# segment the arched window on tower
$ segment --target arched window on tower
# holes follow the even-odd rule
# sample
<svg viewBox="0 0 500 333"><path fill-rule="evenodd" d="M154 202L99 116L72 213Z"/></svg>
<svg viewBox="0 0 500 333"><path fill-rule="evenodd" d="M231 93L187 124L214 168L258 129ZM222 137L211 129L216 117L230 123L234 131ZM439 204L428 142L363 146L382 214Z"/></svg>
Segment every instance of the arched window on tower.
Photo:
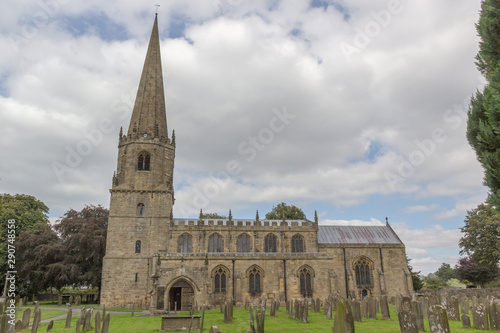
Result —
<svg viewBox="0 0 500 333"><path fill-rule="evenodd" d="M314 275L312 270L308 265L301 267L298 272L299 276L300 286L300 292L304 298L308 297L312 297L313 292L312 285L312 278Z"/></svg>
<svg viewBox="0 0 500 333"><path fill-rule="evenodd" d="M221 235L216 233L213 234L209 236L209 245L208 252L216 253L219 252L219 253L224 252L223 249L223 239Z"/></svg>
<svg viewBox="0 0 500 333"><path fill-rule="evenodd" d="M147 153L141 153L138 158L138 170L141 171L149 171L150 169L150 155Z"/></svg>
<svg viewBox="0 0 500 333"><path fill-rule="evenodd" d="M226 290L227 280L229 276L229 272L227 268L221 265L219 265L214 269L212 273L213 283L213 292L216 293L226 293Z"/></svg>
<svg viewBox="0 0 500 333"><path fill-rule="evenodd" d="M250 236L246 234L241 234L237 239L237 252L243 252L241 253L250 252Z"/></svg>
<svg viewBox="0 0 500 333"><path fill-rule="evenodd" d="M264 249L266 253L273 252L271 253L277 252L277 237L273 234L267 234L265 238L265 249Z"/></svg>
<svg viewBox="0 0 500 333"><path fill-rule="evenodd" d="M362 257L357 260L356 260L354 264L354 268L356 279L356 283L358 287L372 287L373 283L372 284L371 268L371 264L370 260L364 257Z"/></svg>
<svg viewBox="0 0 500 333"><path fill-rule="evenodd" d="M139 240L137 240L135 244L135 253L141 253L141 241Z"/></svg>
<svg viewBox="0 0 500 333"><path fill-rule="evenodd" d="M178 245L178 252L181 253L191 253L192 251L192 238L190 235L186 234L181 234L183 235L179 236Z"/></svg>
<svg viewBox="0 0 500 333"><path fill-rule="evenodd" d="M302 236L297 234L292 237L292 252L299 253L305 252L304 240Z"/></svg>
<svg viewBox="0 0 500 333"><path fill-rule="evenodd" d="M259 295L262 291L262 281L263 273L262 269L258 266L254 265L247 271L249 284L249 293L253 296Z"/></svg>
<svg viewBox="0 0 500 333"><path fill-rule="evenodd" d="M144 214L144 205L143 203L139 203L137 207L137 215L138 217L142 217Z"/></svg>

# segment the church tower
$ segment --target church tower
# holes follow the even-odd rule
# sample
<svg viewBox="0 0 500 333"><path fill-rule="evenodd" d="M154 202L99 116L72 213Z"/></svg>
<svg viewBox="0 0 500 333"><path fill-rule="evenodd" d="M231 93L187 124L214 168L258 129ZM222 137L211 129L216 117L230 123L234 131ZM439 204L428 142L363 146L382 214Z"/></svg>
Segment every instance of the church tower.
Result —
<svg viewBox="0 0 500 333"><path fill-rule="evenodd" d="M107 234L106 253L103 262L101 297L101 304L108 306L129 306L133 302L138 306L147 306L147 296L151 289L150 278L154 263L153 259L158 251L165 251L167 247L167 235L169 230L174 199L173 174L175 151L175 133L170 139L168 136L157 18L156 15L129 127L125 136L120 128L117 170L113 176Z"/></svg>

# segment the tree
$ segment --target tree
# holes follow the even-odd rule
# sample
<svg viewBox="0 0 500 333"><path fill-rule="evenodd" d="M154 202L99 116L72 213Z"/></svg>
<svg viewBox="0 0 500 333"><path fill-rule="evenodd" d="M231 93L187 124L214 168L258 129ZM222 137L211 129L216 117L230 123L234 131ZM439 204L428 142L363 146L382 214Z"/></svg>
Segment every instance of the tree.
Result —
<svg viewBox="0 0 500 333"><path fill-rule="evenodd" d="M222 215L220 215L216 213L203 213L201 209L199 218L202 219L227 219L227 217Z"/></svg>
<svg viewBox="0 0 500 333"><path fill-rule="evenodd" d="M0 197L0 285L3 289L5 279L5 275L8 270L17 270L8 268L8 244L7 240L9 220L14 222L16 227L15 232L16 237L13 245L17 246L21 232L27 232L35 234L40 233L41 229L49 225L48 215L49 209L43 202L30 195L20 194L13 195L9 194L1 194ZM19 262L18 259L16 266Z"/></svg>
<svg viewBox="0 0 500 333"><path fill-rule="evenodd" d="M480 49L476 57L476 65L479 71L485 76L487 83L482 93L478 91L471 100L471 104L468 113L467 139L475 151L478 159L485 171L484 184L489 187L491 191L488 199L489 203L500 209L500 84L500 0L484 0L482 3L480 20L476 27L481 40Z"/></svg>
<svg viewBox="0 0 500 333"><path fill-rule="evenodd" d="M491 205L480 204L477 208L468 211L465 221L465 226L460 229L465 235L459 240L459 245L462 249L459 253L470 255L476 263L491 267L496 267L500 261L500 214L495 211Z"/></svg>
<svg viewBox="0 0 500 333"><path fill-rule="evenodd" d="M415 272L414 273L413 268L410 264L411 259L410 259L407 257L406 256L407 262L407 266L412 278L412 282L414 291L417 291L423 288L424 284L419 274L420 274L421 271Z"/></svg>
<svg viewBox="0 0 500 333"><path fill-rule="evenodd" d="M424 287L428 289L442 289L446 287L447 285L445 281L444 281L439 277L433 274L429 274L424 280Z"/></svg>
<svg viewBox="0 0 500 333"><path fill-rule="evenodd" d="M460 259L456 268L458 276L462 281L468 281L477 285L482 286L492 281L497 277L499 272L498 267L494 267L482 265L474 261L473 257L464 257Z"/></svg>
<svg viewBox="0 0 500 333"><path fill-rule="evenodd" d="M87 205L80 211L76 211L72 209L65 213L62 219L55 225L55 229L60 235L65 254L63 261L57 264L65 266L70 283L82 286L90 286L101 287L102 264L105 253L106 243L107 225L109 210L101 206Z"/></svg>
<svg viewBox="0 0 500 333"><path fill-rule="evenodd" d="M266 219L270 220L277 219L281 219L284 217L285 219L298 220L305 219L306 217L305 213L299 208L293 205L288 205L283 202L274 207L270 212L265 215Z"/></svg>
<svg viewBox="0 0 500 333"><path fill-rule="evenodd" d="M456 278L457 276L456 270L453 267L452 269L450 264L442 263L442 264L438 270L433 274L438 277L445 282L453 278Z"/></svg>

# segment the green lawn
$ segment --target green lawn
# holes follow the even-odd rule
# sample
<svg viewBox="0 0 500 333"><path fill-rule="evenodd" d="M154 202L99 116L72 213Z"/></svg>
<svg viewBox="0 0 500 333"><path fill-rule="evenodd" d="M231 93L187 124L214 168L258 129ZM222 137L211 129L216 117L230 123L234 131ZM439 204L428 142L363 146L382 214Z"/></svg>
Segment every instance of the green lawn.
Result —
<svg viewBox="0 0 500 333"><path fill-rule="evenodd" d="M333 325L333 320L327 320L325 316L321 313L315 313L309 312L309 323L305 323L287 318L285 308L280 308L280 310L275 318L266 315L265 330L266 333L304 332L330 332ZM116 314L111 316L110 332L115 333L137 333L156 332L160 329L161 323L161 317L157 316L151 317L131 317L130 313L125 314ZM223 333L245 333L249 328L249 312L244 310L244 308L234 308L234 318L233 323L227 324L223 322L223 316L218 309L205 312L205 319L204 332L209 332L210 326L217 325ZM355 328L357 333L370 333L377 332L398 333L400 332L398 320L394 312L394 306L390 306L392 320L385 321L379 320L365 320L361 323L355 323ZM60 320L55 322L52 332L61 333L65 333L74 332L78 315L73 317L71 328L64 330L65 320ZM484 331L477 329L462 329L460 321L450 321L450 327L452 332L468 333L478 333ZM38 327L38 332L46 332L47 323L43 323ZM425 319L426 327L426 331L429 332L428 322ZM197 316L202 314L200 312L196 312Z"/></svg>

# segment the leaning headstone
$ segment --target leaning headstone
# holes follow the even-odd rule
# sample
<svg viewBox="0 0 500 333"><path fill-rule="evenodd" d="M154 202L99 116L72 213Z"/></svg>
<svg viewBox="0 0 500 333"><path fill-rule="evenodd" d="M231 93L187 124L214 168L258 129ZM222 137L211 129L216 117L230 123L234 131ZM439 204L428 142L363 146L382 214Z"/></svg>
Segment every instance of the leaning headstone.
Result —
<svg viewBox="0 0 500 333"><path fill-rule="evenodd" d="M414 315L413 317L411 311L407 310L401 310L399 314L398 313L398 317L400 328L400 332L403 333L418 333L418 328L416 323L414 320Z"/></svg>
<svg viewBox="0 0 500 333"><path fill-rule="evenodd" d="M54 326L54 322L55 321L51 320L48 325L47 328L46 332L52 332L53 324Z"/></svg>
<svg viewBox="0 0 500 333"><path fill-rule="evenodd" d="M250 303L250 312L249 310L250 316L250 331L251 333L255 333L254 315L253 307L252 303L251 305Z"/></svg>
<svg viewBox="0 0 500 333"><path fill-rule="evenodd" d="M429 308L429 325L431 333L451 333L448 321L448 317L446 311L444 307L440 305L434 305Z"/></svg>
<svg viewBox="0 0 500 333"><path fill-rule="evenodd" d="M200 326L200 331L198 332L203 333L204 322L205 306L204 304L202 307L201 321ZM100 333L98 332L96 331L96 333Z"/></svg>
<svg viewBox="0 0 500 333"><path fill-rule="evenodd" d="M35 312L34 318L33 321L31 333L36 333L38 328L38 326L41 320L41 309L38 308ZM37 303L38 305L38 302Z"/></svg>
<svg viewBox="0 0 500 333"><path fill-rule="evenodd" d="M211 326L209 333L219 333L221 332L219 328L217 327L219 326Z"/></svg>
<svg viewBox="0 0 500 333"><path fill-rule="evenodd" d="M66 318L65 329L69 329L71 324L72 314L72 308L69 308L68 311Z"/></svg>
<svg viewBox="0 0 500 333"><path fill-rule="evenodd" d="M380 295L380 301L381 315L382 315L381 319L384 320L389 320L390 318L389 308L388 303L387 297L386 295L382 295L381 297Z"/></svg>
<svg viewBox="0 0 500 333"><path fill-rule="evenodd" d="M31 308L26 308L23 312L22 322L23 326L23 329L27 329L29 326L31 314Z"/></svg>
<svg viewBox="0 0 500 333"><path fill-rule="evenodd" d="M337 305L337 308L335 316L334 323L332 331L334 333L345 333L346 329L345 316L345 310L346 304L343 298Z"/></svg>
<svg viewBox="0 0 500 333"><path fill-rule="evenodd" d="M473 320L473 326L477 328L488 330L489 329L488 320L488 316L486 306L482 304L478 304L478 305L472 307L471 311Z"/></svg>
<svg viewBox="0 0 500 333"><path fill-rule="evenodd" d="M110 316L110 315L108 312L104 318L102 330L102 333L109 333Z"/></svg>
<svg viewBox="0 0 500 333"><path fill-rule="evenodd" d="M22 331L24 329L22 320L17 320L15 324L14 330L15 332Z"/></svg>
<svg viewBox="0 0 500 333"><path fill-rule="evenodd" d="M465 314L464 313L461 317L462 325L463 328L471 328L471 322L469 316Z"/></svg>
<svg viewBox="0 0 500 333"><path fill-rule="evenodd" d="M79 333L81 332L81 327L80 329L82 321L82 317L80 317L77 319L76 326L76 331L74 332Z"/></svg>

